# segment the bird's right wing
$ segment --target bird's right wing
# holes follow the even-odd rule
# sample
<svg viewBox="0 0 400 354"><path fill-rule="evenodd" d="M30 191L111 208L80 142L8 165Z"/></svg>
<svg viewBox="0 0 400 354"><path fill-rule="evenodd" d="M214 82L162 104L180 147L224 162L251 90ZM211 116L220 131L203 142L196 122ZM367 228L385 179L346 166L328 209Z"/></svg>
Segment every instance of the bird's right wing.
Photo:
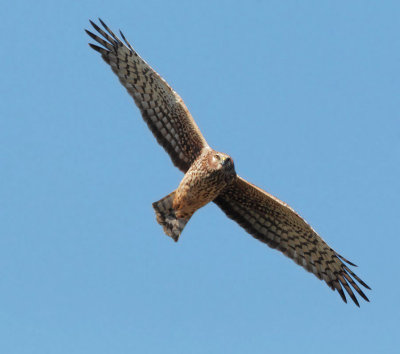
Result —
<svg viewBox="0 0 400 354"><path fill-rule="evenodd" d="M158 141L169 154L175 166L185 173L192 163L200 154L202 149L208 145L180 96L137 54L122 34L121 36L125 44L100 20L104 30L91 21L92 26L103 38L86 30L89 36L103 46L101 47L93 44L89 44L93 49L100 53L102 57L110 66L128 92L132 97L142 113L143 118Z"/></svg>
<svg viewBox="0 0 400 354"><path fill-rule="evenodd" d="M235 221L254 237L270 246L279 250L305 269L325 281L332 290L337 290L345 302L347 302L342 286L350 296L357 306L360 306L350 286L362 297L367 301L368 299L354 280L358 281L363 286L370 289L357 275L353 273L345 263L355 266L336 252L293 210L288 205L254 185L237 176L237 180L227 187L222 192L214 201L225 213L229 217Z"/></svg>

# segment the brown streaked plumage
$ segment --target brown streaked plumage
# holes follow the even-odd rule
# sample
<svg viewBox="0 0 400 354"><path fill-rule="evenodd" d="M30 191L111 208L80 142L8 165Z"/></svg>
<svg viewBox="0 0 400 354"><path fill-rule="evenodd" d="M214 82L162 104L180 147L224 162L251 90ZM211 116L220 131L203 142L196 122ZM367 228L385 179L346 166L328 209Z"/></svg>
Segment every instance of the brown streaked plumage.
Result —
<svg viewBox="0 0 400 354"><path fill-rule="evenodd" d="M100 46L90 44L110 66L139 108L145 121L159 142L169 154L172 161L185 174L177 189L157 202L153 203L158 223L162 225L166 234L177 241L183 229L195 211L212 201L222 209L228 217L234 220L255 238L279 250L307 270L326 282L332 290L337 290L341 297L346 302L345 290L357 306L360 306L352 288L365 300L369 301L356 282L370 289L346 264L355 266L328 246L324 240L292 209L288 205L236 175L232 160L228 155L214 151L207 143L179 95L136 53L124 36L120 33L124 43L100 20L104 30L91 21L94 28L103 38L90 32L86 31Z"/></svg>
<svg viewBox="0 0 400 354"><path fill-rule="evenodd" d="M157 221L162 225L165 233L177 241L184 227L196 210L197 210L215 199L227 185L229 185L236 177L233 161L228 155L214 151L209 147L205 147L198 158L193 163L187 172L176 190L158 202L152 203L156 213Z"/></svg>
<svg viewBox="0 0 400 354"><path fill-rule="evenodd" d="M159 142L169 154L173 162L181 171L186 172L205 146L209 146L205 140L181 98L132 48L121 33L126 45L100 20L105 30L103 30L90 20L94 28L102 35L104 39L86 30L89 35L105 48L90 44L93 49L99 52L104 60L108 64L132 97L140 110L145 121Z"/></svg>

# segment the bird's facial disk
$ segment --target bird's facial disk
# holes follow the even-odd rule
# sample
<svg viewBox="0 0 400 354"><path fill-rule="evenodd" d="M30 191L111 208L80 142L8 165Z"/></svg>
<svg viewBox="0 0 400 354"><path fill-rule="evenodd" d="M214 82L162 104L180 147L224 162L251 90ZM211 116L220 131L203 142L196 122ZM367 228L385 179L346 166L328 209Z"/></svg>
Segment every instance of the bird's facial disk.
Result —
<svg viewBox="0 0 400 354"><path fill-rule="evenodd" d="M220 153L215 153L212 157L212 161L213 165L215 165L217 169L223 168L226 169L233 167L233 163L232 159L228 155Z"/></svg>
<svg viewBox="0 0 400 354"><path fill-rule="evenodd" d="M229 183L236 175L234 164L232 158L228 155L221 153L215 153L212 158L213 165L215 165L217 170L224 170L225 173L227 178L227 182Z"/></svg>

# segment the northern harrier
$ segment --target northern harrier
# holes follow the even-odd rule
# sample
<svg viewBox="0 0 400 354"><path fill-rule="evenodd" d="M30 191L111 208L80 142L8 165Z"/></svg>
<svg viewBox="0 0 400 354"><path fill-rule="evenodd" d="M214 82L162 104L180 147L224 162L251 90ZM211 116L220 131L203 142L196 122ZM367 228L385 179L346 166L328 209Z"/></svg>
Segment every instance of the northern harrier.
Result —
<svg viewBox="0 0 400 354"><path fill-rule="evenodd" d="M158 223L162 225L166 234L177 241L183 229L195 211L212 201L218 205L228 217L234 220L255 238L280 251L320 279L325 281L332 290L337 290L344 302L347 302L343 287L358 307L358 300L354 294L352 288L365 300L369 301L355 281L370 289L345 263L355 266L332 249L296 212L283 202L236 175L232 159L227 155L213 150L207 143L181 98L135 51L120 31L122 41L100 20L104 30L90 20L92 26L102 37L86 31L100 46L88 44L99 53L110 67L133 98L147 124L159 143L168 153L174 165L185 174L177 189L159 201L153 203Z"/></svg>

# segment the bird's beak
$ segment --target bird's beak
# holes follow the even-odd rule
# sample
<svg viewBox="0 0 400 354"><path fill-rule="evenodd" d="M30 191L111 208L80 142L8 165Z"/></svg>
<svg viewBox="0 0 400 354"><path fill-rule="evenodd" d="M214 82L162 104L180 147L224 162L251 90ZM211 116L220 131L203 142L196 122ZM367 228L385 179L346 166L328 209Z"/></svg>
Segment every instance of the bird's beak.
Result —
<svg viewBox="0 0 400 354"><path fill-rule="evenodd" d="M223 156L222 159L222 165L226 166L227 165L231 164L232 161L230 157Z"/></svg>

